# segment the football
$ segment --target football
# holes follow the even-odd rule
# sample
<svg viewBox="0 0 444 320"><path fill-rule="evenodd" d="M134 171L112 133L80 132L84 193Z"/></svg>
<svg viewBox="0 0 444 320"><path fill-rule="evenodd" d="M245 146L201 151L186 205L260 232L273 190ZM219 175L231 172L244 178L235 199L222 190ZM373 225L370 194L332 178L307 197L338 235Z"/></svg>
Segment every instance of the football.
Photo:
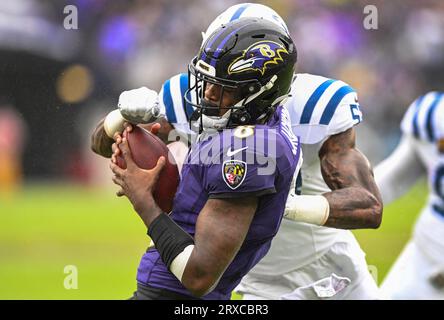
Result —
<svg viewBox="0 0 444 320"><path fill-rule="evenodd" d="M159 157L164 156L167 160L165 166L161 172L153 193L153 197L157 204L166 214L172 211L174 197L180 180L178 168L174 156L170 153L168 148L157 136L146 130L135 125L131 132L124 131L123 136L127 138L132 157L137 166L143 169L152 169L158 161ZM126 164L124 158L119 155L117 158L117 165L125 170Z"/></svg>

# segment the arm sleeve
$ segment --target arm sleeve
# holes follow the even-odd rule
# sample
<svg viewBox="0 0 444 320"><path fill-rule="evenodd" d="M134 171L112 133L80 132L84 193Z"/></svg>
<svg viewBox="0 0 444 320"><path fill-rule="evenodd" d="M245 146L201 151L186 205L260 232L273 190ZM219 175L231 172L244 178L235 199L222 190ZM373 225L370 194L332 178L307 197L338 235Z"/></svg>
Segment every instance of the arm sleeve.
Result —
<svg viewBox="0 0 444 320"><path fill-rule="evenodd" d="M384 204L389 204L406 193L412 186L425 172L424 168L414 149L414 138L409 135L403 135L401 140L396 149L392 152L390 156L377 165L374 172L376 181L382 195Z"/></svg>

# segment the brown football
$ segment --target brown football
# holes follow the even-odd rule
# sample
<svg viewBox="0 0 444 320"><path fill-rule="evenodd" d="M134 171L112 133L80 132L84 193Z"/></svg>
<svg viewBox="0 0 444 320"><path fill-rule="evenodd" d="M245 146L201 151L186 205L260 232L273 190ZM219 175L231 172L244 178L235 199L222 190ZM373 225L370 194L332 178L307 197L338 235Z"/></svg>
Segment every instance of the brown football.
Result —
<svg viewBox="0 0 444 320"><path fill-rule="evenodd" d="M127 138L132 157L137 166L143 169L152 169L157 163L159 157L164 156L167 160L165 166L161 172L153 193L153 197L157 204L165 213L169 213L173 207L173 202L180 178L176 162L173 156L169 151L168 147L156 136L150 132L135 125L131 132L124 131L123 136ZM117 158L117 165L125 170L126 167L125 160L119 155Z"/></svg>

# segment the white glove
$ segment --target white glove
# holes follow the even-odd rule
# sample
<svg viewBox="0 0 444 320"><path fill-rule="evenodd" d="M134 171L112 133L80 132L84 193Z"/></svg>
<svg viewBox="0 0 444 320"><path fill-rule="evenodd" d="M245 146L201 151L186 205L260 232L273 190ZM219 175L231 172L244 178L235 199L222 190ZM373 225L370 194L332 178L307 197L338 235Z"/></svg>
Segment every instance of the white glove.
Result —
<svg viewBox="0 0 444 320"><path fill-rule="evenodd" d="M158 94L156 91L149 89L145 87L140 88L122 92L119 98L118 107L122 116L128 121L134 124L145 123L152 122L158 118L160 114L160 110L158 106L159 102Z"/></svg>

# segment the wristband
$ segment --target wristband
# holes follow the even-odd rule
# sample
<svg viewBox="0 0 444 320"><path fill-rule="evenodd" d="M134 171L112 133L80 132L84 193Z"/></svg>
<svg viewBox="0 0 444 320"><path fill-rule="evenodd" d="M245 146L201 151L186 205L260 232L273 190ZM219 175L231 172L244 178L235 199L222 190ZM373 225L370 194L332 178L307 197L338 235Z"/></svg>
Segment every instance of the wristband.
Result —
<svg viewBox="0 0 444 320"><path fill-rule="evenodd" d="M330 210L328 200L324 196L318 195L299 195L301 196L290 195L287 200L285 212L284 217L291 220L308 223L320 226L324 225L328 219Z"/></svg>
<svg viewBox="0 0 444 320"><path fill-rule="evenodd" d="M150 225L148 231L148 235L150 236L161 256L162 260L170 271L180 280L181 280L185 267L194 246L194 241L192 237L179 226L166 214L163 213L156 217Z"/></svg>
<svg viewBox="0 0 444 320"><path fill-rule="evenodd" d="M117 132L122 132L124 128L123 125L125 121L125 120L118 109L111 111L106 117L103 124L104 125L104 129L109 138L113 138L114 134Z"/></svg>

